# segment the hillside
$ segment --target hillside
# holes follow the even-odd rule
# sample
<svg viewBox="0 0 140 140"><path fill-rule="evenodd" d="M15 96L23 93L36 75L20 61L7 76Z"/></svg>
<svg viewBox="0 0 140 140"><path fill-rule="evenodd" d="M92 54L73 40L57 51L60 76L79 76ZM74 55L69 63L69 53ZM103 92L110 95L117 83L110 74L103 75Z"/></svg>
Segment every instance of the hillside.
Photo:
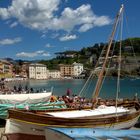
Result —
<svg viewBox="0 0 140 140"><path fill-rule="evenodd" d="M95 63L99 56L103 47L109 45L106 43L97 43L90 47L85 47L83 48L79 51L68 51L56 53L57 54L66 54L64 55L70 54L74 54L74 56L73 58L69 57L57 57L50 60L43 60L39 62L46 65L47 65L48 69L59 69L59 64L72 64L74 62L78 62L84 64L84 67L89 69L93 67L94 67ZM134 51L136 56L140 56L140 38L129 38L122 41L122 55L130 58L135 54L133 53ZM119 51L119 42L113 41L113 42L112 46L116 46L113 52L113 55L117 55Z"/></svg>

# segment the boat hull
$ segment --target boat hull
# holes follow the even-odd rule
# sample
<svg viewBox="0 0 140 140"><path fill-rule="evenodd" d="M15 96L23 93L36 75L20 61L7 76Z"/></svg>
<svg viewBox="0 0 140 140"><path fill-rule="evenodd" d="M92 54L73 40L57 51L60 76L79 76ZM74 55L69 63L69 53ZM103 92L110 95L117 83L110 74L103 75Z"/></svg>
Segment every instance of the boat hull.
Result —
<svg viewBox="0 0 140 140"><path fill-rule="evenodd" d="M45 140L45 136L44 127L39 125L31 124L26 123L17 121L12 119L7 119L6 123L5 132L5 136L6 136L8 140Z"/></svg>
<svg viewBox="0 0 140 140"><path fill-rule="evenodd" d="M93 116L77 118L66 118L56 117L50 116L46 114L41 114L37 113L27 112L16 110L9 110L9 115L11 119L14 119L20 121L24 121L24 122L32 124L33 123L40 125L48 126L61 127L78 127L93 128L91 127L98 128L107 128L122 129L129 128L135 125L140 115L140 111L133 111L130 113L118 114L117 116L116 114Z"/></svg>
<svg viewBox="0 0 140 140"><path fill-rule="evenodd" d="M135 125L139 117L140 112L135 110L134 110L131 112L121 113L116 116L116 114L109 114L105 115L93 116L77 118L62 118L58 117L50 116L49 115L44 113L42 114L38 112L34 113L29 111L13 110L9 110L9 118L6 123L6 129L5 133L8 139L9 140L25 140L22 138L25 138L27 140L32 140L34 136L34 140L45 140L45 127L48 126L52 127L69 128L97 128L116 129L127 129ZM89 111L91 110L86 110Z"/></svg>
<svg viewBox="0 0 140 140"><path fill-rule="evenodd" d="M18 134L15 133L13 134L6 134L6 136L7 140L45 140L45 136L33 135L24 134L16 133Z"/></svg>
<svg viewBox="0 0 140 140"><path fill-rule="evenodd" d="M48 131L52 131L47 129L47 133L44 131L46 131L46 127L44 127L48 125L42 124L42 125L34 123L18 120L12 119L8 119L6 123L6 125L5 136L6 136L8 140L40 140L45 140L45 136L47 140L52 140L52 138L55 139L57 138L58 140L60 134L54 135L54 133L48 133ZM105 124L97 126L94 126L94 123L91 128L96 128L113 129L126 129L132 127L137 122L138 118L138 117L135 118L126 122L120 122L113 124L107 125ZM67 137L64 135L63 134L63 138L61 134L61 140L69 140L69 137ZM65 128L72 128L76 126L70 127L66 127L65 125ZM80 126L77 128L83 128L82 126L80 127ZM63 127L61 126L59 125L59 127ZM88 126L87 128L89 128Z"/></svg>

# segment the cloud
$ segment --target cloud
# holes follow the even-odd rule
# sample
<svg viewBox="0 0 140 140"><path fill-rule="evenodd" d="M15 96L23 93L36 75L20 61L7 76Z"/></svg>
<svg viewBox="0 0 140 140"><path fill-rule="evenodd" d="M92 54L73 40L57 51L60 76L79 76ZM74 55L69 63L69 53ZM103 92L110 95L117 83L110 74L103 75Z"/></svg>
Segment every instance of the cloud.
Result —
<svg viewBox="0 0 140 140"><path fill-rule="evenodd" d="M42 56L49 57L51 56L50 53L46 52L45 51L42 55Z"/></svg>
<svg viewBox="0 0 140 140"><path fill-rule="evenodd" d="M59 38L60 41L67 41L76 39L78 37L75 35L66 35L64 36Z"/></svg>
<svg viewBox="0 0 140 140"><path fill-rule="evenodd" d="M44 39L45 37L46 39L46 34L42 34L40 38Z"/></svg>
<svg viewBox="0 0 140 140"><path fill-rule="evenodd" d="M90 29L93 28L93 24L85 24L79 28L79 32L85 32Z"/></svg>
<svg viewBox="0 0 140 140"><path fill-rule="evenodd" d="M0 16L2 19L6 19L10 18L11 14L10 16L10 13L7 8L0 8Z"/></svg>
<svg viewBox="0 0 140 140"><path fill-rule="evenodd" d="M53 37L53 39L58 37L59 35L59 33L53 33L51 37L52 39Z"/></svg>
<svg viewBox="0 0 140 140"><path fill-rule="evenodd" d="M22 41L23 40L19 37L12 39L7 39L9 38L1 40L0 41L0 45L10 45L18 43Z"/></svg>
<svg viewBox="0 0 140 140"><path fill-rule="evenodd" d="M3 19L8 19L13 18L15 19L23 25L29 28L43 31L46 30L50 30L57 31L62 30L68 32L75 31L76 28L79 32L84 32L96 26L102 26L107 25L111 23L111 19L109 17L105 16L99 16L95 15L91 7L92 6L88 4L84 4L79 7L75 9L73 9L69 7L64 8L60 14L59 7L61 3L62 5L62 0L23 0L25 1L19 0L13 0L11 5L7 8L0 8L0 17Z"/></svg>
<svg viewBox="0 0 140 140"><path fill-rule="evenodd" d="M18 22L13 22L10 26L10 28L16 27L18 24Z"/></svg>
<svg viewBox="0 0 140 140"><path fill-rule="evenodd" d="M43 56L48 57L50 56L50 53L48 52L42 51L44 50L38 50L40 51L30 52L25 52L17 53L16 56L19 57L26 57L31 58L39 56L39 57Z"/></svg>
<svg viewBox="0 0 140 140"><path fill-rule="evenodd" d="M47 48L52 48L53 46L48 43L44 46Z"/></svg>

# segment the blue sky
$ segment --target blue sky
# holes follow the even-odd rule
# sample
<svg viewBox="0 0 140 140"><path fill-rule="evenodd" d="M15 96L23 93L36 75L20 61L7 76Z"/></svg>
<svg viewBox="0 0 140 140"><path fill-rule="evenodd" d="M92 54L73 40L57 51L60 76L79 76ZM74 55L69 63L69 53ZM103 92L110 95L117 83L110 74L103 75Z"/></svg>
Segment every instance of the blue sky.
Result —
<svg viewBox="0 0 140 140"><path fill-rule="evenodd" d="M84 47L92 46L93 44L103 42L107 42L109 36L112 28L112 23L122 3L125 7L125 16L127 20L127 24L128 28L126 32L123 36L124 39L128 37L140 37L140 14L139 16L140 10L139 8L140 4L140 0L0 0L0 58L9 57L15 59L33 60L40 59L50 59L55 57L54 53L69 50L79 50Z"/></svg>

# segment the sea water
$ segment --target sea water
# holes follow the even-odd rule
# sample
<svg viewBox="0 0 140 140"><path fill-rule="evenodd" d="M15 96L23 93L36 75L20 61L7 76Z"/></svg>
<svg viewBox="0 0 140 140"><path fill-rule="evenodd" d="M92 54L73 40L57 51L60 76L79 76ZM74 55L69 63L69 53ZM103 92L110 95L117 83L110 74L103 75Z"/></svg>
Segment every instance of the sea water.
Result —
<svg viewBox="0 0 140 140"><path fill-rule="evenodd" d="M60 80L29 80L25 82L24 81L23 88L26 84L30 89L31 87L36 90L38 90L36 89L42 90L44 89L49 90L53 89L53 94L59 96L65 95L68 88L71 90L71 94L75 94L78 95L86 82L86 79L62 79ZM120 86L119 94L119 98L132 98L137 94L140 99L140 79L135 79L125 78L120 80L119 88ZM104 80L104 84L102 84L99 96L102 98L106 98L107 99L116 97L117 86L117 82L116 78L110 77L109 77ZM81 94L83 96L87 98L91 98L93 94L95 87L97 79L95 78L91 80L90 80ZM17 83L16 85L18 86ZM19 82L18 84L20 84Z"/></svg>

